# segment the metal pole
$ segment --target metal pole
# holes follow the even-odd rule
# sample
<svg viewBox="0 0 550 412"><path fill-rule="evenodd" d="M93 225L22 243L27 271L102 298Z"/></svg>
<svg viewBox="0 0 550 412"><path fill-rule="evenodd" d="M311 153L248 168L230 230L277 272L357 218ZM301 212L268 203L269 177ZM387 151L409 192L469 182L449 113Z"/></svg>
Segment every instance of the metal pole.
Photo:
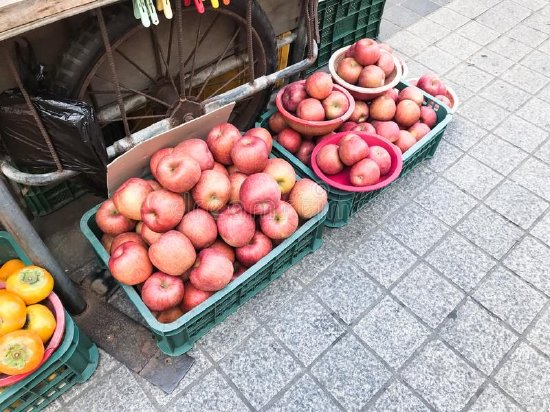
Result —
<svg viewBox="0 0 550 412"><path fill-rule="evenodd" d="M75 315L82 313L86 308L86 303L83 299L73 283L60 266L19 207L8 188L4 177L0 175L0 222L12 235L33 263L50 271L55 280L55 291L59 296L68 311Z"/></svg>

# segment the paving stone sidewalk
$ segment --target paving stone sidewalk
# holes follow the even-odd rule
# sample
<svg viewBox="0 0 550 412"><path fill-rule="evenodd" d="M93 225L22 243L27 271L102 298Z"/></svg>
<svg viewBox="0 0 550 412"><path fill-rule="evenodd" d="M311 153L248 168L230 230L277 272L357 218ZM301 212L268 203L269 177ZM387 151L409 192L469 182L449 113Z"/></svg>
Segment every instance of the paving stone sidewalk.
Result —
<svg viewBox="0 0 550 412"><path fill-rule="evenodd" d="M257 411L489 411L550 411L550 2L546 0L468 0L444 1L388 0L381 36L406 58L412 77L434 69L457 91L462 103L435 156L386 192L341 229L327 230L323 247L291 270L199 342L191 352L197 362L173 394L167 395L138 377L103 352L98 370L90 381L69 391L48 411Z"/></svg>

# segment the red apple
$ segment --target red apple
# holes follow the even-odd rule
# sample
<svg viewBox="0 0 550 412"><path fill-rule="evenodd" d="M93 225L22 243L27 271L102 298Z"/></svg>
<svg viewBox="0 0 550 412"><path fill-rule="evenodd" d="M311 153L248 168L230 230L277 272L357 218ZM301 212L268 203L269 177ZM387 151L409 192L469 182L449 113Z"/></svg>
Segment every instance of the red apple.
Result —
<svg viewBox="0 0 550 412"><path fill-rule="evenodd" d="M312 142L308 141L304 141L301 145L297 153L296 152L296 157L303 163L306 165L310 166L311 164L311 158L312 152L315 148L315 144Z"/></svg>
<svg viewBox="0 0 550 412"><path fill-rule="evenodd" d="M447 90L443 89L441 80L434 74L424 74L419 78L416 86L431 95L434 96L441 94L441 90Z"/></svg>
<svg viewBox="0 0 550 412"><path fill-rule="evenodd" d="M391 142L395 142L399 136L399 127L396 122L390 121L375 121L372 123L375 128L377 134L387 139Z"/></svg>
<svg viewBox="0 0 550 412"><path fill-rule="evenodd" d="M267 164L269 153L268 149L264 141L258 137L250 135L251 136L244 136L236 142L231 151L231 157L234 165L244 174L251 174L259 172L263 170Z"/></svg>
<svg viewBox="0 0 550 412"><path fill-rule="evenodd" d="M281 197L281 192L278 183L270 174L264 173L257 173L247 177L241 186L239 194L241 203L245 211L254 215L260 215L268 213L276 207Z"/></svg>
<svg viewBox="0 0 550 412"><path fill-rule="evenodd" d="M165 324L171 323L175 321L181 317L184 313L180 307L173 307L168 309L157 314L156 317L157 321L161 323L167 323Z"/></svg>
<svg viewBox="0 0 550 412"><path fill-rule="evenodd" d="M273 139L271 134L267 129L259 127L248 130L245 134L245 136L250 136L250 135L258 137L263 140L267 147L268 151L268 153L271 153L272 147L272 141Z"/></svg>
<svg viewBox="0 0 550 412"><path fill-rule="evenodd" d="M336 72L341 79L350 84L355 85L358 81L360 75L363 68L353 57L347 57L340 61L337 67Z"/></svg>
<svg viewBox="0 0 550 412"><path fill-rule="evenodd" d="M242 137L238 129L230 123L225 123L214 127L208 134L206 141L208 146L216 161L224 165L231 165L231 158L230 154L234 144Z"/></svg>
<svg viewBox="0 0 550 412"><path fill-rule="evenodd" d="M406 99L400 101L397 106L395 114L395 121L400 125L405 128L409 127L420 120L421 111L419 106L415 102L411 100Z"/></svg>
<svg viewBox="0 0 550 412"><path fill-rule="evenodd" d="M229 245L233 247L240 247L246 245L253 237L255 230L255 223L253 217L244 210L240 204L234 204L227 207L219 216L217 222L218 232L223 240Z"/></svg>
<svg viewBox="0 0 550 412"><path fill-rule="evenodd" d="M350 134L343 136L339 143L338 153L341 160L344 165L349 166L353 165L364 158L368 157L369 153L369 147L367 143L360 137L354 134Z"/></svg>
<svg viewBox="0 0 550 412"><path fill-rule="evenodd" d="M452 107L452 105L450 99L445 95L437 95L434 97L450 108Z"/></svg>
<svg viewBox="0 0 550 412"><path fill-rule="evenodd" d="M356 44L355 42L354 44L350 45L347 50L345 54L345 57L354 57L355 52L355 48Z"/></svg>
<svg viewBox="0 0 550 412"><path fill-rule="evenodd" d="M391 157L387 150L379 146L371 146L370 149L369 158L378 164L380 171L380 173L382 176L387 174L391 167Z"/></svg>
<svg viewBox="0 0 550 412"><path fill-rule="evenodd" d="M297 212L288 202L281 201L273 211L260 217L260 226L263 233L273 240L280 240L288 238L298 229L299 219ZM238 249L237 251L237 257L238 255Z"/></svg>
<svg viewBox="0 0 550 412"><path fill-rule="evenodd" d="M221 173L227 176L229 176L229 173L228 168L220 163L216 162L215 162L213 167L211 170ZM229 165L228 167L230 167Z"/></svg>
<svg viewBox="0 0 550 412"><path fill-rule="evenodd" d="M137 233L133 232L127 232L118 235L113 238L110 249L106 249L109 253L109 250L113 251L120 246L125 243L131 241L146 247L146 244L142 237Z"/></svg>
<svg viewBox="0 0 550 412"><path fill-rule="evenodd" d="M141 220L141 206L147 195L153 191L152 187L150 185L146 180L138 178L130 178L117 189L112 198L115 207L118 212L129 219L136 220ZM114 213L111 207L111 213Z"/></svg>
<svg viewBox="0 0 550 412"><path fill-rule="evenodd" d="M234 266L234 273L232 279L232 281L236 279L248 270L248 268L237 262Z"/></svg>
<svg viewBox="0 0 550 412"><path fill-rule="evenodd" d="M291 112L295 112L297 108L299 103L308 97L305 85L298 83L292 83L286 87L282 95L282 102L283 106L287 111Z"/></svg>
<svg viewBox="0 0 550 412"><path fill-rule="evenodd" d="M149 257L154 266L161 271L172 276L181 276L192 266L196 258L196 252L189 238L180 232L175 230L171 230L161 235L160 238L149 247Z"/></svg>
<svg viewBox="0 0 550 412"><path fill-rule="evenodd" d="M370 107L370 115L372 119L382 121L388 121L392 120L396 113L396 105L393 99L385 95L381 95L372 101Z"/></svg>
<svg viewBox="0 0 550 412"><path fill-rule="evenodd" d="M357 123L362 123L367 121L369 116L369 107L367 103L363 101L356 101L355 104L355 108L350 118L349 117L349 121Z"/></svg>
<svg viewBox="0 0 550 412"><path fill-rule="evenodd" d="M422 106L420 109L420 121L426 124L430 129L434 127L436 125L437 121L437 114L433 108L426 106Z"/></svg>
<svg viewBox="0 0 550 412"><path fill-rule="evenodd" d="M277 158L269 159L268 164L262 173L266 173L273 177L277 183L279 187L281 194L285 194L290 192L293 187L296 181L296 174L293 167L290 163L283 159ZM312 146L314 144L310 142L305 142L301 145L308 144Z"/></svg>
<svg viewBox="0 0 550 412"><path fill-rule="evenodd" d="M422 93L420 89L414 86L408 86L400 91L398 97L400 101L403 100L411 100L415 102L418 106L422 105L424 99L424 95Z"/></svg>
<svg viewBox="0 0 550 412"><path fill-rule="evenodd" d="M325 110L321 102L314 98L309 98L302 101L298 106L296 115L303 120L316 121L321 121L325 120Z"/></svg>
<svg viewBox="0 0 550 412"><path fill-rule="evenodd" d="M297 132L289 128L285 128L277 135L276 139L285 149L292 153L296 153L301 145L302 139L301 135Z"/></svg>
<svg viewBox="0 0 550 412"><path fill-rule="evenodd" d="M322 211L327 203L327 192L319 185L315 182L307 178L300 179L302 180L297 181L289 196L289 202L296 211L301 219L308 219L316 215Z"/></svg>
<svg viewBox="0 0 550 412"><path fill-rule="evenodd" d="M239 203L240 201L239 194L241 185L247 177L248 176L244 174L239 172L238 172L231 174L229 177L231 187L230 198L230 203Z"/></svg>
<svg viewBox="0 0 550 412"><path fill-rule="evenodd" d="M338 118L344 115L348 111L349 107L349 102L347 97L341 92L336 90L331 93L327 98L323 100L322 104L325 112L326 118L330 120Z"/></svg>
<svg viewBox="0 0 550 412"><path fill-rule="evenodd" d="M167 155L172 154L174 149L169 147L170 148L164 148L157 151L151 156L150 161L150 170L154 177L155 175L156 177L156 171L158 164L163 157Z"/></svg>
<svg viewBox="0 0 550 412"><path fill-rule="evenodd" d="M317 153L316 158L316 162L319 168L324 174L329 175L334 175L341 172L344 168L344 163L340 160L338 149L339 149L338 145L334 144L327 144L320 149Z"/></svg>
<svg viewBox="0 0 550 412"><path fill-rule="evenodd" d="M308 95L314 99L323 100L329 96L333 89L333 83L331 75L325 72L318 71L309 76L306 80L305 87Z"/></svg>
<svg viewBox="0 0 550 412"><path fill-rule="evenodd" d="M358 131L367 133L372 134L376 134L376 130L374 126L370 123L366 122L361 123L357 124L358 125L351 130L354 131Z"/></svg>
<svg viewBox="0 0 550 412"><path fill-rule="evenodd" d="M383 70L377 66L371 65L363 68L363 69L358 80L358 86L365 88L377 88L385 85L385 74Z"/></svg>
<svg viewBox="0 0 550 412"><path fill-rule="evenodd" d="M218 239L208 248L216 250L221 253L228 258L231 262L235 262L235 254L233 248L226 243L222 240Z"/></svg>
<svg viewBox="0 0 550 412"><path fill-rule="evenodd" d="M128 285L136 285L145 281L153 273L153 266L148 256L147 249L141 244L133 242L126 242L121 245L112 252L108 264L109 269L113 277L123 284Z"/></svg>
<svg viewBox="0 0 550 412"><path fill-rule="evenodd" d="M407 130L415 137L416 141L418 141L421 139L431 131L430 127L426 124L425 123L417 122Z"/></svg>
<svg viewBox="0 0 550 412"><path fill-rule="evenodd" d="M399 98L398 100L399 90L395 88L394 88L385 92L384 95L390 97L397 105Z"/></svg>
<svg viewBox="0 0 550 412"><path fill-rule="evenodd" d="M193 159L198 163L202 171L212 169L214 165L214 160L213 156L208 147L205 141L197 138L194 138L183 141L175 147L175 151Z"/></svg>
<svg viewBox="0 0 550 412"><path fill-rule="evenodd" d="M277 111L269 118L268 124L271 131L272 132L276 134L288 127L286 121L282 115Z"/></svg>
<svg viewBox="0 0 550 412"><path fill-rule="evenodd" d="M372 65L376 64L380 57L380 47L376 41L372 39L361 39L355 43L354 50L354 56L358 63L364 66Z"/></svg>
<svg viewBox="0 0 550 412"><path fill-rule="evenodd" d="M165 156L161 159L157 167L157 179L163 187L173 192L180 193L188 191L199 181L201 174L201 168L198 162L193 159L175 151L173 153Z"/></svg>
<svg viewBox="0 0 550 412"><path fill-rule="evenodd" d="M146 243L146 244L150 245L155 242L161 237L162 233L156 232L152 230L146 225L142 222L139 222L137 227L136 228L136 232L140 234L140 235Z"/></svg>
<svg viewBox="0 0 550 412"><path fill-rule="evenodd" d="M381 50L386 50L387 52L392 53L393 51L393 50L389 44L381 42L380 41L379 46Z"/></svg>
<svg viewBox="0 0 550 412"><path fill-rule="evenodd" d="M190 282L186 282L184 286L184 294L182 302L180 306L183 311L186 312L191 311L195 307L209 298L214 293L210 292L203 291L194 287Z"/></svg>
<svg viewBox="0 0 550 412"><path fill-rule="evenodd" d="M150 185L153 190L157 190L162 189L162 187L156 180L150 179L146 179L146 180Z"/></svg>
<svg viewBox="0 0 550 412"><path fill-rule="evenodd" d="M195 249L199 250L208 247L216 241L218 233L217 232L217 226L213 217L207 212L201 209L195 209L185 215L176 229L188 237Z"/></svg>
<svg viewBox="0 0 550 412"><path fill-rule="evenodd" d="M251 267L257 262L269 253L272 249L272 243L270 239L263 233L257 230L250 242L246 245L236 249L236 256L238 261L243 265L247 267Z"/></svg>
<svg viewBox="0 0 550 412"><path fill-rule="evenodd" d="M399 134L399 138L398 139L395 143L396 147L397 145L403 154L404 153L413 146L416 142L416 138L409 132L405 130L401 130Z"/></svg>
<svg viewBox="0 0 550 412"><path fill-rule="evenodd" d="M207 170L202 173L199 181L191 191L193 198L198 206L208 211L220 211L229 201L231 190L231 185L228 176L219 172L212 170Z"/></svg>
<svg viewBox="0 0 550 412"><path fill-rule="evenodd" d="M389 52L385 51L381 51L379 61L375 64L379 67L384 71L386 77L390 76L393 72L395 69L395 62L392 55Z"/></svg>
<svg viewBox="0 0 550 412"><path fill-rule="evenodd" d="M357 123L353 121L348 121L346 122L345 122L339 127L338 132L346 132L351 130L357 126ZM356 102L356 106L357 104L359 102Z"/></svg>
<svg viewBox="0 0 550 412"><path fill-rule="evenodd" d="M198 289L208 292L214 292L222 289L230 282L233 275L233 263L222 254L214 250L204 249L199 255L189 276L189 282Z"/></svg>
<svg viewBox="0 0 550 412"><path fill-rule="evenodd" d="M183 197L176 193L161 189L150 193L142 204L141 213L143 222L153 231L163 233L176 227L183 217L185 211Z"/></svg>
<svg viewBox="0 0 550 412"><path fill-rule="evenodd" d="M381 174L380 169L377 163L371 159L367 158L360 161L353 166L350 171L350 180L353 186L366 186L375 184L379 182Z"/></svg>
<svg viewBox="0 0 550 412"><path fill-rule="evenodd" d="M183 282L180 278L160 272L155 272L146 280L142 287L141 294L142 300L149 309L155 311L165 311L181 303L184 295L184 286Z"/></svg>
<svg viewBox="0 0 550 412"><path fill-rule="evenodd" d="M96 222L99 228L103 233L115 236L119 234L131 231L136 226L136 222L120 214L115 205L112 199L105 200L98 209L95 216Z"/></svg>

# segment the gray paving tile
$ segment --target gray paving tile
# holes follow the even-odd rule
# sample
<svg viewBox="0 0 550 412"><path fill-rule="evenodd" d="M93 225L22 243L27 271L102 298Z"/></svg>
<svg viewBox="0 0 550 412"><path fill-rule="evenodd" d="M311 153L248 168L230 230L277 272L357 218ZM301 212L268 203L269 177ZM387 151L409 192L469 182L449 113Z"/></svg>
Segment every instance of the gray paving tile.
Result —
<svg viewBox="0 0 550 412"><path fill-rule="evenodd" d="M489 384L477 399L469 410L471 412L487 412L491 411L508 412L521 412L521 409L517 406L493 385Z"/></svg>
<svg viewBox="0 0 550 412"><path fill-rule="evenodd" d="M277 316L269 321L268 324L279 339L294 353L296 357L306 365L310 364L342 334L344 330L327 310L310 295L305 293L301 293L288 302L288 306L283 310L279 309Z"/></svg>
<svg viewBox="0 0 550 412"><path fill-rule="evenodd" d="M544 101L535 97L526 103L518 110L517 115L531 122L537 126L550 131L550 118L547 113L550 113L550 103ZM550 61L550 55L549 58Z"/></svg>
<svg viewBox="0 0 550 412"><path fill-rule="evenodd" d="M541 216L548 207L548 203L542 200L527 190L515 183L505 180L502 185L497 188L486 200L486 204L493 209L522 228L527 229Z"/></svg>
<svg viewBox="0 0 550 412"><path fill-rule="evenodd" d="M477 247L469 242L457 233L451 233L426 257L426 261L467 292L474 288L495 264L494 260Z"/></svg>
<svg viewBox="0 0 550 412"><path fill-rule="evenodd" d="M515 38L513 38L508 35L505 35L498 38L493 42L487 46L487 48L499 54L517 62L520 60L533 50L529 44L525 44L519 41Z"/></svg>
<svg viewBox="0 0 550 412"><path fill-rule="evenodd" d="M423 325L404 309L405 308L390 297L387 296L378 304L356 325L354 329L358 336L364 341L381 357L393 368L398 369L414 352L424 341L430 335L430 330Z"/></svg>
<svg viewBox="0 0 550 412"><path fill-rule="evenodd" d="M386 227L395 237L408 247L420 255L425 254L448 230L447 226L425 211L418 204L412 203L401 210L395 215L393 220L387 222Z"/></svg>
<svg viewBox="0 0 550 412"><path fill-rule="evenodd" d="M428 46L429 42L418 37L411 33L406 30L401 30L386 41L397 51L403 53L408 56L414 56Z"/></svg>
<svg viewBox="0 0 550 412"><path fill-rule="evenodd" d="M478 92L492 80L493 80L494 76L481 70L474 66L462 63L445 75L445 78L463 86L475 92Z"/></svg>
<svg viewBox="0 0 550 412"><path fill-rule="evenodd" d="M526 91L533 94L535 93L548 83L549 79L525 66L517 63L501 75L502 79Z"/></svg>
<svg viewBox="0 0 550 412"><path fill-rule="evenodd" d="M479 199L484 197L501 181L503 177L491 169L470 156L466 155L459 159L455 164L445 171L444 176L462 189Z"/></svg>
<svg viewBox="0 0 550 412"><path fill-rule="evenodd" d="M394 34L400 31L401 27L396 25L393 23L383 18L380 24L378 39L382 41L384 41L389 38Z"/></svg>
<svg viewBox="0 0 550 412"><path fill-rule="evenodd" d="M547 54L550 54L550 39L547 38L547 37L543 40L546 40L538 47L537 48L538 50Z"/></svg>
<svg viewBox="0 0 550 412"><path fill-rule="evenodd" d="M339 254L334 248L327 244L328 245L322 245L322 247L300 261L296 266L294 274L298 274L298 278L305 283L309 283L314 279L332 263L336 260Z"/></svg>
<svg viewBox="0 0 550 412"><path fill-rule="evenodd" d="M422 19L414 24L407 29L417 36L431 43L435 43L445 37L450 33L450 30L442 26L427 19Z"/></svg>
<svg viewBox="0 0 550 412"><path fill-rule="evenodd" d="M296 279L286 276L290 274L288 271L285 275L271 283L266 289L261 292L247 303L251 310L260 321L264 321L274 316L278 313L278 308L285 305L286 302L298 291L302 289L300 284ZM301 276L302 272L296 272L297 276Z"/></svg>
<svg viewBox="0 0 550 412"><path fill-rule="evenodd" d="M404 7L400 5L396 5L385 9L383 15L385 19L398 26L404 28L409 26L420 20L422 16L409 9Z"/></svg>
<svg viewBox="0 0 550 412"><path fill-rule="evenodd" d="M228 411L248 411L250 410L224 379L222 375L216 370L212 370L192 388L189 392L177 397L170 406L169 410L174 411L178 411L187 410L191 404L193 411L201 412Z"/></svg>
<svg viewBox="0 0 550 412"><path fill-rule="evenodd" d="M534 158L529 158L511 175L511 179L545 199L550 201L550 166Z"/></svg>
<svg viewBox="0 0 550 412"><path fill-rule="evenodd" d="M324 301L330 308L334 314L348 324L352 322L370 306L377 300L381 293L380 289L366 274L363 270L346 258L337 261L323 272L321 276L317 279L312 287L312 291Z"/></svg>
<svg viewBox="0 0 550 412"><path fill-rule="evenodd" d="M469 18L473 19L475 18L487 10L490 6L485 2L473 0L465 0L463 1L456 1L449 3L448 7Z"/></svg>
<svg viewBox="0 0 550 412"><path fill-rule="evenodd" d="M540 147L540 149L535 152L535 156L536 156L544 162L550 165L550 140L548 140L547 142Z"/></svg>
<svg viewBox="0 0 550 412"><path fill-rule="evenodd" d="M458 110L461 115L466 117L481 127L491 130L497 126L509 116L509 112L493 103L479 96L475 96L460 106Z"/></svg>
<svg viewBox="0 0 550 412"><path fill-rule="evenodd" d="M544 87L537 95L538 98L543 100L547 102L550 102L550 85L548 85Z"/></svg>
<svg viewBox="0 0 550 412"><path fill-rule="evenodd" d="M510 111L515 111L527 101L531 97L528 93L521 90L521 89L501 80L497 80L488 86L481 92L481 96L497 104Z"/></svg>
<svg viewBox="0 0 550 412"><path fill-rule="evenodd" d="M454 309L463 297L463 293L457 288L424 264L420 264L408 274L405 278L401 280L393 290L392 293L432 328L436 328Z"/></svg>
<svg viewBox="0 0 550 412"><path fill-rule="evenodd" d="M391 374L377 358L372 354L352 335L347 335L337 343L312 367L312 373L339 402L349 411L358 411L379 391L390 378Z"/></svg>
<svg viewBox="0 0 550 412"><path fill-rule="evenodd" d="M108 410L119 410L140 412L155 411L155 409L143 391L131 372L125 367L120 367L113 372L94 382L93 389L84 393L71 402L70 409L76 411L81 411L100 412Z"/></svg>
<svg viewBox="0 0 550 412"><path fill-rule="evenodd" d="M364 240L351 255L351 259L383 285L388 288L394 282L418 260L414 255L392 237L385 232L379 230Z"/></svg>
<svg viewBox="0 0 550 412"><path fill-rule="evenodd" d="M483 372L489 375L512 346L517 339L515 335L510 331L496 318L469 298L464 305L456 313L456 317L448 319L441 330L440 336Z"/></svg>
<svg viewBox="0 0 550 412"><path fill-rule="evenodd" d="M437 47L432 45L427 47L421 52L415 56L416 60L428 68L433 72L442 74L445 73L459 64L460 60L456 57Z"/></svg>
<svg viewBox="0 0 550 412"><path fill-rule="evenodd" d="M504 261L504 264L525 280L548 295L550 295L550 249L533 237L527 236L511 251Z"/></svg>
<svg viewBox="0 0 550 412"><path fill-rule="evenodd" d="M536 237L542 241L548 246L550 247L550 213L547 213L534 227L530 232L530 234Z"/></svg>
<svg viewBox="0 0 550 412"><path fill-rule="evenodd" d="M473 20L458 29L456 32L461 35L481 45L486 45L490 43L499 37L499 33L492 29Z"/></svg>
<svg viewBox="0 0 550 412"><path fill-rule="evenodd" d="M470 21L470 19L460 14L448 7L442 7L427 16L427 18L439 24L452 30L454 30Z"/></svg>
<svg viewBox="0 0 550 412"><path fill-rule="evenodd" d="M431 213L440 219L445 223L451 226L455 225L459 220L478 203L475 199L461 190L456 186L445 179L439 178L432 183L421 193L416 197L416 201Z"/></svg>
<svg viewBox="0 0 550 412"><path fill-rule="evenodd" d="M504 140L500 139L491 133L482 140L470 151L471 155L500 173L504 175L507 175L527 158L528 154Z"/></svg>
<svg viewBox="0 0 550 412"><path fill-rule="evenodd" d="M497 267L482 283L472 296L488 310L507 323L520 333L529 325L546 302L546 298L541 293L537 291L521 279L502 267Z"/></svg>
<svg viewBox="0 0 550 412"><path fill-rule="evenodd" d="M518 41L523 43L531 47L536 47L540 45L543 41L547 39L547 35L540 31L534 29L526 25L522 24L516 24L506 35L512 37Z"/></svg>
<svg viewBox="0 0 550 412"><path fill-rule="evenodd" d="M517 25L519 22L527 17L531 14L530 10L518 4L508 0L509 1L503 1L488 10L477 18L475 19L485 25L500 33L503 33Z"/></svg>
<svg viewBox="0 0 550 412"><path fill-rule="evenodd" d="M459 412L474 394L484 380L481 374L467 364L440 341L431 341L423 350L405 369L402 374L405 380L415 389L434 407L439 411L446 412Z"/></svg>
<svg viewBox="0 0 550 412"><path fill-rule="evenodd" d="M529 411L536 412L550 410L550 361L546 358L535 351L523 342L514 352L495 377L497 383L516 400Z"/></svg>
<svg viewBox="0 0 550 412"><path fill-rule="evenodd" d="M543 75L549 77L550 75L550 66L548 62L550 57L548 54L542 52L535 50L520 61L522 62L520 63Z"/></svg>
<svg viewBox="0 0 550 412"><path fill-rule="evenodd" d="M494 133L503 139L524 150L531 153L542 143L543 143L548 136L548 132L513 114L506 119L495 129Z"/></svg>
<svg viewBox="0 0 550 412"><path fill-rule="evenodd" d="M376 412L428 412L429 408L403 384L397 381L395 381L384 392L369 411Z"/></svg>
<svg viewBox="0 0 550 412"><path fill-rule="evenodd" d="M497 259L500 259L521 237L523 233L519 228L501 216L481 204L457 227L457 231L465 237Z"/></svg>
<svg viewBox="0 0 550 412"><path fill-rule="evenodd" d="M395 211L401 207L406 201L406 197L403 192L399 190L394 185L384 190L384 192L376 197L376 201L371 202L364 208L365 217L373 221L380 223L395 213Z"/></svg>
<svg viewBox="0 0 550 412"><path fill-rule="evenodd" d="M461 156L463 155L463 152L455 146L449 143L443 138L440 142L435 156L427 160L426 163L428 167L438 173L442 173Z"/></svg>
<svg viewBox="0 0 550 412"><path fill-rule="evenodd" d="M300 366L292 357L264 328L256 332L236 351L231 354L219 363L222 369L234 383L239 391L248 399L252 406L258 409L267 404L273 396L277 393L297 375L300 370Z"/></svg>
<svg viewBox="0 0 550 412"><path fill-rule="evenodd" d="M429 69L415 60L409 60L406 62L408 69L408 73L407 78L411 79L412 78L418 78L424 74L429 72Z"/></svg>
<svg viewBox="0 0 550 412"><path fill-rule="evenodd" d="M412 197L426 187L429 186L436 176L434 172L423 163L414 168L413 170L406 175L401 177L393 186L404 193L406 197L410 198Z"/></svg>
<svg viewBox="0 0 550 412"><path fill-rule="evenodd" d="M459 115L455 115L452 121L448 126L444 135L444 139L463 150L467 150L489 133L484 129L467 120L463 117Z"/></svg>
<svg viewBox="0 0 550 412"><path fill-rule="evenodd" d="M547 307L540 318L537 321L527 336L527 339L535 345L536 347L550 357L550 308Z"/></svg>
<svg viewBox="0 0 550 412"><path fill-rule="evenodd" d="M470 40L465 37L460 35L453 32L435 44L439 47L439 48L456 57L463 60L469 57L480 49L482 46Z"/></svg>
<svg viewBox="0 0 550 412"><path fill-rule="evenodd" d="M521 4L526 7L534 11L538 10L549 3L548 2L547 0L521 0Z"/></svg>
<svg viewBox="0 0 550 412"><path fill-rule="evenodd" d="M523 23L528 26L545 33L550 34L550 29L547 24L548 20L546 15L545 15L540 11L533 14L524 21ZM544 10L547 8L543 9Z"/></svg>
<svg viewBox="0 0 550 412"><path fill-rule="evenodd" d="M475 65L478 68L495 76L498 76L504 72L510 67L514 64L514 61L507 58L486 48L483 48L475 53L467 59L467 63Z"/></svg>
<svg viewBox="0 0 550 412"><path fill-rule="evenodd" d="M323 247L332 248L336 250L340 256L349 250L354 248L361 239L371 234L376 230L377 226L376 222L369 218L368 214L364 208L363 210L359 211L349 219L348 224L341 228L325 228L324 233L324 242Z"/></svg>
<svg viewBox="0 0 550 412"><path fill-rule="evenodd" d="M458 84L446 78L446 74L445 76L443 76L445 83L448 88L452 88L459 98L459 106L461 101L466 101L469 99L474 96L475 92L471 90L466 88L464 84ZM455 119L454 117L453 120Z"/></svg>
<svg viewBox="0 0 550 412"><path fill-rule="evenodd" d="M435 11L441 7L439 5L429 0L420 1L416 0L406 0L401 4L405 7L412 10L418 14L422 16L426 16Z"/></svg>
<svg viewBox="0 0 550 412"><path fill-rule="evenodd" d="M306 374L299 379L277 402L267 409L267 411L274 412L303 412L307 411L314 412L335 412L341 410L334 402L315 382L310 376Z"/></svg>
<svg viewBox="0 0 550 412"><path fill-rule="evenodd" d="M63 405L59 399L55 400L51 403L45 407L46 408L42 410L45 412L54 412L59 410L62 409Z"/></svg>

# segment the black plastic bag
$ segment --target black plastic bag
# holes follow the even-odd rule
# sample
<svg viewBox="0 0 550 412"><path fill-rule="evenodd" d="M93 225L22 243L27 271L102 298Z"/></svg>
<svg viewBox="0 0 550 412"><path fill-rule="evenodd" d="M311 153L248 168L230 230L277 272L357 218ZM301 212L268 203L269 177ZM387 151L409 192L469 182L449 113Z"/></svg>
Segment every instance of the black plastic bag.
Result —
<svg viewBox="0 0 550 412"><path fill-rule="evenodd" d="M101 194L106 194L106 168L108 161L106 150L99 125L96 120L92 107L83 102L42 95L31 97L31 98L64 168L70 170L81 172L86 180ZM0 137L4 150L18 167L25 168L31 172L40 173L46 168L56 171L56 165L45 140L42 136L34 119L19 89L11 89L0 94Z"/></svg>

